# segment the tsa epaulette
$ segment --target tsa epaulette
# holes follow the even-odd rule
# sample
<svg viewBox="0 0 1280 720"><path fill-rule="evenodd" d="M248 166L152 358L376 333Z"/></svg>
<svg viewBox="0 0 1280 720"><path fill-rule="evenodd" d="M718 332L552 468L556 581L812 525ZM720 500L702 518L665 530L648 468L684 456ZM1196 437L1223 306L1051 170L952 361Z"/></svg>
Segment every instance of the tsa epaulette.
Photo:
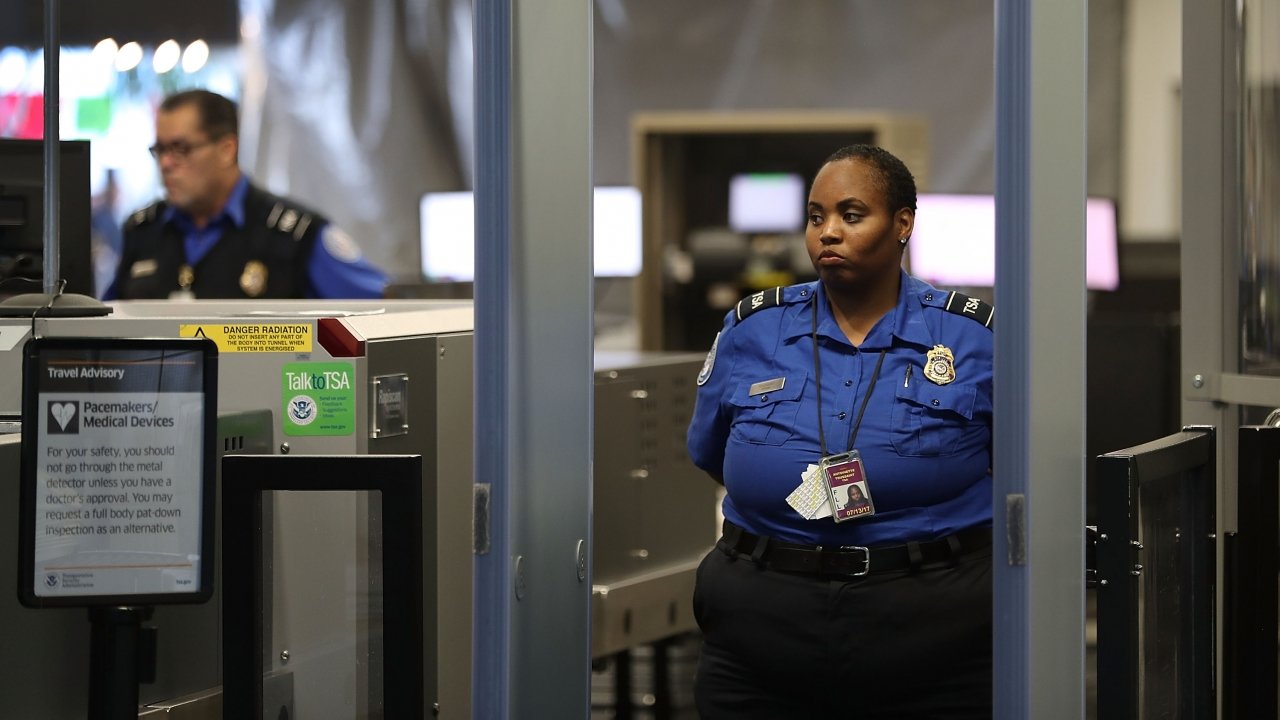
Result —
<svg viewBox="0 0 1280 720"><path fill-rule="evenodd" d="M763 309L780 305L783 287L779 286L750 295L738 302L735 309L735 317L738 322Z"/></svg>
<svg viewBox="0 0 1280 720"><path fill-rule="evenodd" d="M155 202L148 206L138 210L131 215L128 221L129 228L136 227L148 223L153 222L159 215L162 202Z"/></svg>
<svg viewBox="0 0 1280 720"><path fill-rule="evenodd" d="M944 309L952 313L970 318L980 323L985 327L992 328L994 310L993 306L982 300L957 292L951 292L944 305Z"/></svg>
<svg viewBox="0 0 1280 720"><path fill-rule="evenodd" d="M288 234L292 234L294 241L301 240L312 221L313 217L311 213L301 209L292 207L281 201L277 201L274 205L266 220L267 227Z"/></svg>

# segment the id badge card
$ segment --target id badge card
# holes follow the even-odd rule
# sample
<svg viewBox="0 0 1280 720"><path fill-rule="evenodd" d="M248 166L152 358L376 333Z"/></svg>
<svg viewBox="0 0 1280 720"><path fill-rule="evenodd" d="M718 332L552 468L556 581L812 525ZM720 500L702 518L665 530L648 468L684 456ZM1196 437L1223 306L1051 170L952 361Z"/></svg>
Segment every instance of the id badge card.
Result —
<svg viewBox="0 0 1280 720"><path fill-rule="evenodd" d="M873 515L875 512L867 482L865 467L858 451L854 450L847 453L843 453L822 458L819 465L829 494L833 519L837 523L856 518Z"/></svg>

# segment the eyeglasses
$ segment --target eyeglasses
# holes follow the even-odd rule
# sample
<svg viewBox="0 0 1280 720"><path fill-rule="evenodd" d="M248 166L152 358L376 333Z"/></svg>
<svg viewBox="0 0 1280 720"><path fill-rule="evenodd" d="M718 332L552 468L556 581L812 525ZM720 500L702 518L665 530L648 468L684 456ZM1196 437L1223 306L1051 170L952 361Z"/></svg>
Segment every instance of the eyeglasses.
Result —
<svg viewBox="0 0 1280 720"><path fill-rule="evenodd" d="M157 161L162 159L166 155L171 155L176 161L184 161L188 159L192 152L202 147L214 144L217 141L208 141L193 143L182 140L166 143L156 143L147 149Z"/></svg>

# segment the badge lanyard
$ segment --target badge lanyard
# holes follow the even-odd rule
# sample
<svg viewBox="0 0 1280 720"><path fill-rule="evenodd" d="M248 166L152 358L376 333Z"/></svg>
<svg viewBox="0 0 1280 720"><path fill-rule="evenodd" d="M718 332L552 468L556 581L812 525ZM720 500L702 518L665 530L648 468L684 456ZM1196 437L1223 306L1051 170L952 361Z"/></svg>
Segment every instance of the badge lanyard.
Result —
<svg viewBox="0 0 1280 720"><path fill-rule="evenodd" d="M818 346L817 325L818 306L815 296L812 332L811 331L817 400L818 431L821 455L818 467L830 501L833 520L838 523L858 517L871 515L875 513L865 469L859 453L855 448L856 437L880 373L887 349L881 351L853 425L848 444L848 450L829 456L825 440L824 421L821 404L821 364Z"/></svg>

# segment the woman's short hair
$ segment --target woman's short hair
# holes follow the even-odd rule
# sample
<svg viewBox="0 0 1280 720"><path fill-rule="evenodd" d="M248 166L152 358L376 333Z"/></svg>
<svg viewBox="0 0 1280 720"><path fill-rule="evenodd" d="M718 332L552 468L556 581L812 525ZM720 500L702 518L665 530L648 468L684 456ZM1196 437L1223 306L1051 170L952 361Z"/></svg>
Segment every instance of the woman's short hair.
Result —
<svg viewBox="0 0 1280 720"><path fill-rule="evenodd" d="M829 156L824 164L844 160L859 160L876 169L880 174L881 188L885 194L891 213L903 208L916 209L917 192L914 178L904 163L890 152L878 146L863 144L855 144L840 148Z"/></svg>

